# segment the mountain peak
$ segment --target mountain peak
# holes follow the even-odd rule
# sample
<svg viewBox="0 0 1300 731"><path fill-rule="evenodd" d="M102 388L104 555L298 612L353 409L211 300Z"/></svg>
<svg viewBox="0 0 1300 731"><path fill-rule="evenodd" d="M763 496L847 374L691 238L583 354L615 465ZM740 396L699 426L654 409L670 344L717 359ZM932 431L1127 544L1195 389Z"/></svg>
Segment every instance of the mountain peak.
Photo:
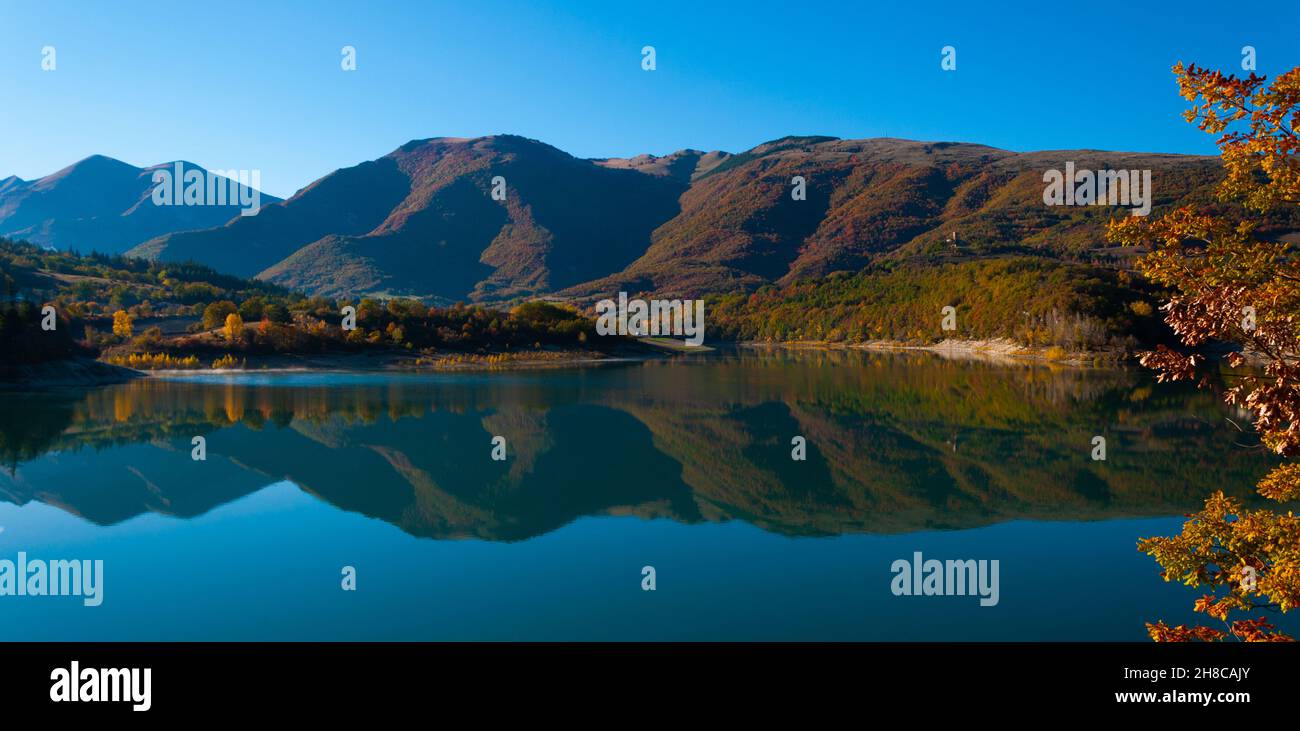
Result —
<svg viewBox="0 0 1300 731"><path fill-rule="evenodd" d="M151 165L142 169L146 172L162 169L173 169L175 165L180 164L183 170L187 171L191 169L206 170L202 166L187 160L174 160Z"/></svg>
<svg viewBox="0 0 1300 731"><path fill-rule="evenodd" d="M13 176L0 181L0 236L24 239L41 246L118 253L160 235L181 230L203 229L221 225L240 213L239 205L152 205L151 197L155 184L150 171L176 166L176 162L161 163L144 169L105 155L95 153L47 176L28 182ZM185 171L204 169L190 162L178 161ZM263 205L278 202L278 198L262 194Z"/></svg>
<svg viewBox="0 0 1300 731"><path fill-rule="evenodd" d="M707 173L732 155L723 151L706 152L690 148L686 148L662 156L643 154L628 158L593 158L591 162L606 168L631 170L658 177L666 177L688 183Z"/></svg>
<svg viewBox="0 0 1300 731"><path fill-rule="evenodd" d="M551 148L551 146L541 141L513 134L495 134L473 137L464 137L442 136L427 138L413 139L397 148L394 152L409 152L428 147L491 147L524 145Z"/></svg>
<svg viewBox="0 0 1300 731"><path fill-rule="evenodd" d="M749 152L769 152L781 149L810 146L826 142L836 142L842 139L838 137L818 135L789 135L762 143L752 148Z"/></svg>
<svg viewBox="0 0 1300 731"><path fill-rule="evenodd" d="M413 139L396 148L393 153L407 153L426 146L445 145L461 145L469 143L481 138L449 137L434 137L430 138Z"/></svg>
<svg viewBox="0 0 1300 731"><path fill-rule="evenodd" d="M139 170L134 166L115 158L100 154L92 154L68 166L65 170L72 169L128 169Z"/></svg>

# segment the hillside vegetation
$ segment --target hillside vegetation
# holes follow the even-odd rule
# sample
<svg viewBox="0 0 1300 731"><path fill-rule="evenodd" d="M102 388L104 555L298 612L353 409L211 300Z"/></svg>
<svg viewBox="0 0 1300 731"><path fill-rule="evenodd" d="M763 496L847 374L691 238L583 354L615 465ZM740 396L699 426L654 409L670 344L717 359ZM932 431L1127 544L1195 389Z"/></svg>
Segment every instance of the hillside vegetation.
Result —
<svg viewBox="0 0 1300 731"><path fill-rule="evenodd" d="M1167 337L1155 310L1153 289L1122 271L1025 257L1011 257L926 266L915 263L871 266L856 274L842 274L780 287L768 286L752 294L731 294L714 299L709 310L709 330L722 339L754 341L822 341L852 343L882 340L926 343L948 338L968 340L1006 338L1031 346L1058 346L1076 351L1130 346ZM944 330L944 307L953 306L952 330Z"/></svg>
<svg viewBox="0 0 1300 731"><path fill-rule="evenodd" d="M0 239L0 276L5 304L0 310L0 353L6 361L29 363L56 360L82 355L98 355L111 364L139 368L243 367L249 357L319 354L370 354L399 359L411 366L556 358L577 353L594 356L629 344L624 338L595 336L594 322L571 308L540 302L525 303L506 311L459 304L441 308L406 299L345 301L306 296L269 283L221 274L199 264L151 262L123 257L58 252ZM40 328L40 308L47 303L55 308L58 324L52 332ZM355 328L343 329L344 306L355 308Z"/></svg>

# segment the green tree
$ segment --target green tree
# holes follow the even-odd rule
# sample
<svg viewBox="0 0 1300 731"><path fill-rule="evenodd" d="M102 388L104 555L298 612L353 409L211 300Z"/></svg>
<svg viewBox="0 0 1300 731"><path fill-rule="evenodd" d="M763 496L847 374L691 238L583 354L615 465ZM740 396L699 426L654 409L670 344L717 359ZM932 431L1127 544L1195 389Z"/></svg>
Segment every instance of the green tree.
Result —
<svg viewBox="0 0 1300 731"><path fill-rule="evenodd" d="M259 296L255 296L247 299L239 305L238 311L241 317L245 321L257 321L263 318L266 305L265 299Z"/></svg>
<svg viewBox="0 0 1300 731"><path fill-rule="evenodd" d="M203 311L202 323L204 329L209 330L220 327L225 323L228 316L229 315L239 310L233 301L225 300L209 303Z"/></svg>

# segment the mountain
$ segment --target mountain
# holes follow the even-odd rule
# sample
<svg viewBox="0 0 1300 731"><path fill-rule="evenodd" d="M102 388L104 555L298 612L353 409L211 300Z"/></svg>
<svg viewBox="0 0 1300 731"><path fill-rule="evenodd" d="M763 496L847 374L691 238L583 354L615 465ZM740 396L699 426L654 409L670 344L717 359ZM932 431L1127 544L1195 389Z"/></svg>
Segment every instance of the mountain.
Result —
<svg viewBox="0 0 1300 731"><path fill-rule="evenodd" d="M1077 169L1151 171L1154 206L1216 205L1213 190L1221 175L1217 157L1076 150L1018 153L975 144L802 136L782 137L737 154L686 149L663 156L582 160L536 140L503 135L470 139L440 138L413 141L378 160L337 171L255 217L233 219L220 228L162 235L131 250L130 255L173 261L192 259L229 272L328 296L399 295L448 300L496 301L547 294L585 302L623 290L669 296L752 291L769 283L781 286L890 261L932 262L1018 255L1086 263L1108 263L1133 253L1106 245L1103 224L1127 209L1115 206L1048 206L1043 203L1044 173L1073 163ZM1287 214L1265 220L1264 235L1291 235L1300 230L1300 215ZM505 200L493 199L493 179L505 178ZM796 176L804 179L806 199L792 197Z"/></svg>
<svg viewBox="0 0 1300 731"><path fill-rule="evenodd" d="M690 184L685 178L582 160L540 142L512 135L472 139L442 138L412 141L379 160L337 171L255 217L231 221L220 229L165 235L133 249L131 255L168 260L194 259L226 271L329 296L379 292L447 299L499 299L550 292L621 270L646 251L652 229L677 213L677 200ZM504 178L504 200L493 199L494 178Z"/></svg>
<svg viewBox="0 0 1300 731"><path fill-rule="evenodd" d="M681 200L681 212L656 230L645 254L621 272L571 289L564 294L587 298L619 291L651 291L663 296L694 295L722 290L747 291L769 283L783 284L842 271L855 271L881 259L953 253L972 256L1017 252L1066 258L1093 257L1104 247L1102 224L1123 210L1115 207L1045 206L1043 173L1072 161L1081 169L1151 169L1156 205L1209 199L1218 177L1217 157L1072 151L1016 153L975 144L917 142L892 139L844 140L821 137L790 137L770 142L730 158L696 178ZM792 180L799 175L806 183L806 200L794 200ZM956 233L958 246L947 242Z"/></svg>
<svg viewBox="0 0 1300 731"><path fill-rule="evenodd" d="M155 170L174 172L179 163L183 176L197 170L207 180L207 171L192 163L181 161L140 168L112 158L94 155L38 180L25 181L13 176L0 181L0 236L26 240L42 246L117 254L147 240L169 232L216 227L241 213L237 198L233 205L155 205L152 200ZM263 205L280 201L273 196L259 194Z"/></svg>

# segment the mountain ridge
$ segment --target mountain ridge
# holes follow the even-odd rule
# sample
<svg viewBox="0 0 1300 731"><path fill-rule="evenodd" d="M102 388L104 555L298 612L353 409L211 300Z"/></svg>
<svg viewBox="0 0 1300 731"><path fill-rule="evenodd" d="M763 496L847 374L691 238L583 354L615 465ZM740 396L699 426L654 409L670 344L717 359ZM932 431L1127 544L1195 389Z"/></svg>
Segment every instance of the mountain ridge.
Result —
<svg viewBox="0 0 1300 731"><path fill-rule="evenodd" d="M160 234L181 230L204 229L219 225L240 214L241 207L237 199L230 205L152 205L151 196L156 185L152 178L156 170L173 170L180 164L183 175L196 170L206 177L211 172L189 161L176 160L141 168L111 157L96 154L87 157L50 174L30 181L11 176L0 181L0 236L25 239L37 245L118 254ZM279 198L257 191L263 204L278 202ZM252 191L251 187L240 185L238 191Z"/></svg>
<svg viewBox="0 0 1300 731"><path fill-rule="evenodd" d="M1213 190L1221 175L1217 156L1082 150L1016 152L974 143L789 135L737 153L687 148L663 155L581 159L541 141L515 135L413 139L375 160L336 170L253 216L233 218L210 228L162 233L129 249L127 255L167 261L197 261L219 270L329 297L406 296L436 301L506 302L542 296L585 302L626 290L670 297L753 291L897 260L949 260L1015 254L1108 265L1121 255L1104 241L1103 224L1124 209L1104 206L1048 206L1043 203L1043 172L1074 162L1079 169L1151 169L1156 208L1214 203ZM1300 232L1300 221L1293 215L1268 223L1279 236ZM794 200L795 179L804 179L806 199Z"/></svg>

